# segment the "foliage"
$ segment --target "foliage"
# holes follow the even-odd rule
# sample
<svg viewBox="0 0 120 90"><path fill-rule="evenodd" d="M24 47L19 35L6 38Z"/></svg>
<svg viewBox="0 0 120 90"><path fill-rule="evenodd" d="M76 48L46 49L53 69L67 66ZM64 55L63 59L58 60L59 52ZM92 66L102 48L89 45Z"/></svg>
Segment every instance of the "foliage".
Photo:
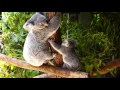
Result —
<svg viewBox="0 0 120 90"><path fill-rule="evenodd" d="M2 12L2 38L4 42L5 50L5 54L9 56L11 56L18 59L24 60L24 59L22 55L24 42L26 37L27 33L23 28L23 23L24 25L25 21L29 19L33 13L34 12ZM22 69L9 64L4 62L4 64L1 60L0 65L0 69L1 67L0 73L0 77L10 77L15 78L15 77L19 78L26 77L32 77L39 74L40 72L32 70Z"/></svg>
<svg viewBox="0 0 120 90"><path fill-rule="evenodd" d="M120 43L120 39L119 24L119 19L116 20L118 21L115 21L117 16L118 19L120 15L119 13L115 14L117 13L113 14L112 12L110 13L106 13L104 16L104 13L93 14L93 20L91 21L91 25L88 27L83 27L77 22L71 22L67 23L67 19L66 14L63 15L62 20L61 31L62 29L62 38L63 40L67 38L66 30L68 30L69 34L68 35L69 38L73 38L77 41L76 45L77 44L75 49L77 53L80 58L81 64L81 70L85 71L92 74L93 70L98 70L102 64L103 65L104 65L114 59L120 57L119 47Z"/></svg>
<svg viewBox="0 0 120 90"><path fill-rule="evenodd" d="M2 28L2 21L1 23L2 15L0 11L0 31Z"/></svg>

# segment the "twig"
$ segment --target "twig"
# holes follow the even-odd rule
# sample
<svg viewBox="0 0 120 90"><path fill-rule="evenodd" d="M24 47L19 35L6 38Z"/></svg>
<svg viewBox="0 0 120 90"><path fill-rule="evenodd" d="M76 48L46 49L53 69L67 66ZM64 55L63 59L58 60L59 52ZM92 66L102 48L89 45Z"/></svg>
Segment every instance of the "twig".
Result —
<svg viewBox="0 0 120 90"><path fill-rule="evenodd" d="M120 59L115 59L117 60L112 61L104 66L103 66L99 69L101 70L95 71L89 76L96 76L98 74L102 75L106 74L112 70L120 67Z"/></svg>

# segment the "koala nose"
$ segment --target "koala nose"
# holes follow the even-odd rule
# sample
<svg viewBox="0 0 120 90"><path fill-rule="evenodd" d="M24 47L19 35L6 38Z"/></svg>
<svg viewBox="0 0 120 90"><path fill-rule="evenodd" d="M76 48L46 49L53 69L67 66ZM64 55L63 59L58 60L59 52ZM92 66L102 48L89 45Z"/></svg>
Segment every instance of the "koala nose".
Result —
<svg viewBox="0 0 120 90"><path fill-rule="evenodd" d="M30 24L33 25L34 25L36 24L32 21L28 21L26 24L26 26Z"/></svg>
<svg viewBox="0 0 120 90"><path fill-rule="evenodd" d="M29 24L36 25L34 24L36 23L32 22L27 23Z"/></svg>
<svg viewBox="0 0 120 90"><path fill-rule="evenodd" d="M35 25L35 23L34 22L30 22L30 24Z"/></svg>

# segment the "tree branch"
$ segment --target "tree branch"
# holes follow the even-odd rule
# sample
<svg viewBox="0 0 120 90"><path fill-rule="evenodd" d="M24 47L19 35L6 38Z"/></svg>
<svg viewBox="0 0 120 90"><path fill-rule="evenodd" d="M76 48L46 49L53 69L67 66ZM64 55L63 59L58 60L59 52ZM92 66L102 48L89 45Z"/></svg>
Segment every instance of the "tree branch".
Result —
<svg viewBox="0 0 120 90"><path fill-rule="evenodd" d="M54 77L56 78L58 76L66 78L83 78L85 77L86 79L86 75L88 78L88 73L77 71L73 71L65 69L58 67L51 66L47 65L45 65L38 67L33 66L29 64L25 61L23 61L18 59L12 58L8 56L1 54L0 55L0 60L4 61L18 67L22 68L35 70L44 72L49 73L48 76L48 77L52 77L50 78ZM120 67L120 59L116 59L116 60L109 62L111 63L106 64L106 66L101 67L99 71L95 71L90 75L89 75L90 77L95 76L99 73L101 75L106 74L110 71L112 70ZM47 78L47 73L46 76ZM45 76L44 74L43 76ZM42 77L41 75L40 77Z"/></svg>
<svg viewBox="0 0 120 90"><path fill-rule="evenodd" d="M33 77L34 78L62 78L55 75L48 73L50 74L43 74Z"/></svg>
<svg viewBox="0 0 120 90"><path fill-rule="evenodd" d="M120 59L115 59L117 60L112 61L104 66L103 66L99 69L101 70L95 71L89 76L96 76L98 74L102 75L106 74L112 70L120 67Z"/></svg>
<svg viewBox="0 0 120 90"><path fill-rule="evenodd" d="M18 67L28 69L36 70L48 73L54 74L54 75L66 78L87 78L88 77L88 73L77 71L73 71L65 69L58 67L51 66L47 65L43 65L39 67L36 67L29 64L25 61L24 61L10 57L2 54L0 54L0 60L4 61Z"/></svg>

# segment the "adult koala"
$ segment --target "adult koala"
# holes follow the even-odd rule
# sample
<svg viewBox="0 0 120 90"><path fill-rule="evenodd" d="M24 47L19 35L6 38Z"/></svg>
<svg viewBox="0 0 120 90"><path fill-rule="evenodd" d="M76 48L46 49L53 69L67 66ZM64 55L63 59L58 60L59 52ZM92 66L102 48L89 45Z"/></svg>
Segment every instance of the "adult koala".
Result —
<svg viewBox="0 0 120 90"><path fill-rule="evenodd" d="M46 61L53 59L53 55L49 52L49 45L48 41L47 41L49 37L53 35L58 29L60 26L60 17L61 13L59 12L54 16L53 17L48 23L48 21L46 17L39 12L36 12L23 26L24 29L28 31L29 31L29 32L25 41L23 49L23 56L26 61L30 64L34 66L40 66L44 64L42 63L46 63Z"/></svg>

